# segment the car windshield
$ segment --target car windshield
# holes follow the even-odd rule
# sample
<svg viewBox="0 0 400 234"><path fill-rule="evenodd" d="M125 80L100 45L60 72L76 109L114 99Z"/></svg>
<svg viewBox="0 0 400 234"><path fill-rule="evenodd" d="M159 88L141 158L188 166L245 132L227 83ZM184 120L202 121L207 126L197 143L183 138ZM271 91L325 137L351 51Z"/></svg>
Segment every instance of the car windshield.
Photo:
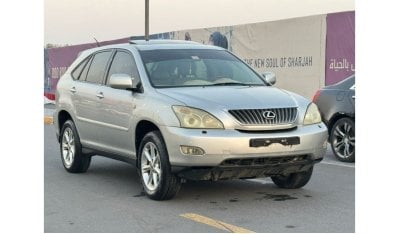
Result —
<svg viewBox="0 0 400 234"><path fill-rule="evenodd" d="M265 86L267 84L257 74L244 63L228 52L223 50L201 49L160 49L158 50L146 50L140 51L141 57L144 64L151 83L154 87L161 88L174 87L197 86Z"/></svg>

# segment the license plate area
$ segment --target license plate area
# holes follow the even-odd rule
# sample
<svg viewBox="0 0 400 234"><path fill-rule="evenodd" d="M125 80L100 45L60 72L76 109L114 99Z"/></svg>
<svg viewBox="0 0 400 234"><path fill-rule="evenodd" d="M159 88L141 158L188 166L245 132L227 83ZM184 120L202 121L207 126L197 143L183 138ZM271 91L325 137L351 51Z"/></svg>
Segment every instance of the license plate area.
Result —
<svg viewBox="0 0 400 234"><path fill-rule="evenodd" d="M300 144L300 137L284 137L282 138L266 138L250 139L249 146L252 147L267 147L272 144L277 143L285 146L289 146L296 145Z"/></svg>

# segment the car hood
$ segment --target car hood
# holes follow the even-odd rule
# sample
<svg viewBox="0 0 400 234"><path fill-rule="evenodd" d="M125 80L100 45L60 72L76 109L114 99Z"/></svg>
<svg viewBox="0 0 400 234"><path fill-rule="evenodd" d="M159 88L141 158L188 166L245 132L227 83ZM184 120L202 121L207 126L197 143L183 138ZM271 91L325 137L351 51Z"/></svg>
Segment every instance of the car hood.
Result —
<svg viewBox="0 0 400 234"><path fill-rule="evenodd" d="M194 87L172 88L157 89L157 92L184 103L188 106L205 109L207 109L211 107L221 109L258 109L271 108L294 107L298 107L298 103L295 97L288 92L274 87L266 86L254 86L250 87L246 86L206 87Z"/></svg>

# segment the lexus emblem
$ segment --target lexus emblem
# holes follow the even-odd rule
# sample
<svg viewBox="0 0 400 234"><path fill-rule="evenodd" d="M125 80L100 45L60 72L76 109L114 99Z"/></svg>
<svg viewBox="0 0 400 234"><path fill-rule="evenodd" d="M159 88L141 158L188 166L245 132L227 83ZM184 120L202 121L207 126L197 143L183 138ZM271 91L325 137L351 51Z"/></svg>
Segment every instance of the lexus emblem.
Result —
<svg viewBox="0 0 400 234"><path fill-rule="evenodd" d="M265 119L274 119L276 116L275 112L271 111L264 111L263 114L262 114Z"/></svg>

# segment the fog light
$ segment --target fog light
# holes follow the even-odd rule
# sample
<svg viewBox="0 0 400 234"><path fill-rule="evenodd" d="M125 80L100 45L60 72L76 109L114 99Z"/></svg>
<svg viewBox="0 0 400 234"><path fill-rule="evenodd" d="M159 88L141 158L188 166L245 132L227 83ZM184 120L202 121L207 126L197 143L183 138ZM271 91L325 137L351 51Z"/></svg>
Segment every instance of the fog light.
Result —
<svg viewBox="0 0 400 234"><path fill-rule="evenodd" d="M204 155L205 153L205 152L202 148L193 146L180 146L181 152L186 155Z"/></svg>

